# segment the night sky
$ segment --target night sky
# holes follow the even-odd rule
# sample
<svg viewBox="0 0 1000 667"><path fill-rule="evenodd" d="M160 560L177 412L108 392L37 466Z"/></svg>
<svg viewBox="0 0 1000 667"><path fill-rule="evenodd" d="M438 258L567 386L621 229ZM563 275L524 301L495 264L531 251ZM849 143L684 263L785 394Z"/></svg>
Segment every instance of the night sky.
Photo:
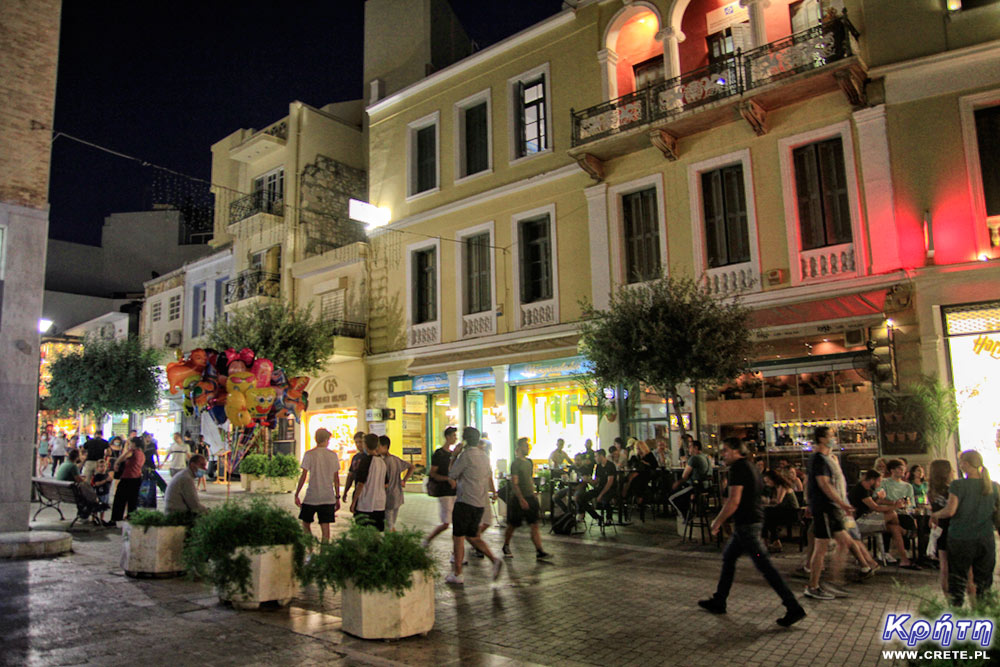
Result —
<svg viewBox="0 0 1000 667"><path fill-rule="evenodd" d="M54 129L193 176L210 179L210 145L240 127L262 128L287 114L289 101L299 100L314 106L362 97L363 2L359 0L296 1L292 2L176 0L170 1L64 0ZM53 144L51 191L50 237L98 245L103 218L110 213L149 209L155 197L199 191L199 187L136 163L102 153L60 137ZM484 48L559 11L562 0L452 0L452 5L472 39Z"/></svg>

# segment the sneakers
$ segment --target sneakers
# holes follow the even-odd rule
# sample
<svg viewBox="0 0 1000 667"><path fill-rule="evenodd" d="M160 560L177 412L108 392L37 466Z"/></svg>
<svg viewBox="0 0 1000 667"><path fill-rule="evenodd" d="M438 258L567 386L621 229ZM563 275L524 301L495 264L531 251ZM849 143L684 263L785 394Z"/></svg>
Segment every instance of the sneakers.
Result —
<svg viewBox="0 0 1000 667"><path fill-rule="evenodd" d="M492 568L492 578L494 581L499 578L502 567L505 562L501 559L497 559L493 561Z"/></svg>
<svg viewBox="0 0 1000 667"><path fill-rule="evenodd" d="M717 601L715 597L698 601L698 605L702 608L714 614L726 614L726 605Z"/></svg>
<svg viewBox="0 0 1000 667"><path fill-rule="evenodd" d="M551 558L551 554L548 553L542 550L538 550L536 553L536 558L542 560L548 559Z"/></svg>
<svg viewBox="0 0 1000 667"><path fill-rule="evenodd" d="M800 605L794 609L789 608L786 612L785 616L776 620L777 624L783 627L789 627L804 618L805 618L806 614L805 610Z"/></svg>
<svg viewBox="0 0 1000 667"><path fill-rule="evenodd" d="M836 596L820 587L814 588L807 586L804 591L804 595L807 597L819 600L834 600Z"/></svg>
<svg viewBox="0 0 1000 667"><path fill-rule="evenodd" d="M426 549L429 546L430 542L429 538L425 536L421 541L421 546Z"/></svg>
<svg viewBox="0 0 1000 667"><path fill-rule="evenodd" d="M842 588L828 582L823 582L820 587L823 590L831 594L837 598L845 598L850 597L850 593Z"/></svg>
<svg viewBox="0 0 1000 667"><path fill-rule="evenodd" d="M453 573L449 573L445 578L446 583L460 585L464 585L464 578Z"/></svg>
<svg viewBox="0 0 1000 667"><path fill-rule="evenodd" d="M450 563L453 564L455 563L455 557L453 552L450 558ZM463 563L463 565L467 565L469 562L467 558L464 558Z"/></svg>
<svg viewBox="0 0 1000 667"><path fill-rule="evenodd" d="M474 556L480 559L485 558L485 553L478 549L479 548L474 548Z"/></svg>
<svg viewBox="0 0 1000 667"><path fill-rule="evenodd" d="M514 556L508 544L504 544L502 548L503 557L509 559L514 557Z"/></svg>

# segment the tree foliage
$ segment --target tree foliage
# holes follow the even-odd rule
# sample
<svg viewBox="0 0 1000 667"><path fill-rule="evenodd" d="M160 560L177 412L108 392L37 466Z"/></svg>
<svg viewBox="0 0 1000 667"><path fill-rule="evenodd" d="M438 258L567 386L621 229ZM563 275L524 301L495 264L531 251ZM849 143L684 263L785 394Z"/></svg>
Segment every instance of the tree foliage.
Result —
<svg viewBox="0 0 1000 667"><path fill-rule="evenodd" d="M276 366L284 369L289 376L320 371L334 352L334 335L325 323L314 318L310 308L299 308L289 303L281 303L249 304L239 308L230 313L228 321L219 317L206 334L209 347L220 350L250 348L261 358L270 359Z"/></svg>
<svg viewBox="0 0 1000 667"><path fill-rule="evenodd" d="M899 415L909 430L919 433L934 457L946 457L948 443L957 430L960 410L953 388L949 385L941 383L937 376L921 375L918 379L899 390L891 390L886 393L890 407Z"/></svg>
<svg viewBox="0 0 1000 667"><path fill-rule="evenodd" d="M109 413L149 412L157 406L160 394L158 376L159 352L143 345L139 338L131 337L126 339L110 340L88 338L80 350L65 354L54 361L50 369L51 379L48 384L49 395L45 400L46 407L66 414L73 412L91 414L98 423Z"/></svg>
<svg viewBox="0 0 1000 667"><path fill-rule="evenodd" d="M583 303L584 321L581 328L581 350L592 365L594 375L601 386L644 384L663 396L671 398L682 430L680 389L683 385L710 386L727 382L747 371L752 348L749 310L737 300L720 300L692 279L664 277L639 286L623 286L613 293L607 310L597 310L589 303Z"/></svg>

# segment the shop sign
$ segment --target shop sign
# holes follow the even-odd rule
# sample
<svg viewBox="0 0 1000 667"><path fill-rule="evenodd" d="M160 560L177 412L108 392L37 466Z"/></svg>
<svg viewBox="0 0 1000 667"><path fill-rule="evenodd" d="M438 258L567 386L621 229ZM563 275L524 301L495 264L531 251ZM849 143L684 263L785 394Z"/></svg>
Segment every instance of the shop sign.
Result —
<svg viewBox="0 0 1000 667"><path fill-rule="evenodd" d="M422 454L423 451L421 447L402 447L402 453L409 456L418 455Z"/></svg>
<svg viewBox="0 0 1000 667"><path fill-rule="evenodd" d="M528 363L512 365L509 370L508 382L511 384L533 382L590 374L591 370L589 362L581 356L558 360Z"/></svg>
<svg viewBox="0 0 1000 667"><path fill-rule="evenodd" d="M984 334L981 334L973 340L973 350L975 354L980 355L985 354L994 359L1000 359L1000 341L994 339Z"/></svg>
<svg viewBox="0 0 1000 667"><path fill-rule="evenodd" d="M707 33L710 35L730 27L744 22L749 21L749 12L745 7L741 7L739 0L737 0L711 11L706 14L707 28Z"/></svg>
<svg viewBox="0 0 1000 667"><path fill-rule="evenodd" d="M491 387L495 385L495 380L492 368L483 368L481 369L472 369L464 371L461 386L467 388L486 387Z"/></svg>
<svg viewBox="0 0 1000 667"><path fill-rule="evenodd" d="M310 406L314 409L322 409L342 407L348 402L349 394L340 387L340 383L335 376L330 375L323 378L316 382L312 392L310 392Z"/></svg>
<svg viewBox="0 0 1000 667"><path fill-rule="evenodd" d="M434 374L417 376L413 378L412 391L416 392L429 393L443 390L446 391L449 389L449 382L447 373Z"/></svg>
<svg viewBox="0 0 1000 667"><path fill-rule="evenodd" d="M427 410L427 398L423 395L407 395L404 397L404 412L407 413L426 414Z"/></svg>
<svg viewBox="0 0 1000 667"><path fill-rule="evenodd" d="M383 419L383 411L380 409L366 409L365 414L365 418L367 422L382 421Z"/></svg>

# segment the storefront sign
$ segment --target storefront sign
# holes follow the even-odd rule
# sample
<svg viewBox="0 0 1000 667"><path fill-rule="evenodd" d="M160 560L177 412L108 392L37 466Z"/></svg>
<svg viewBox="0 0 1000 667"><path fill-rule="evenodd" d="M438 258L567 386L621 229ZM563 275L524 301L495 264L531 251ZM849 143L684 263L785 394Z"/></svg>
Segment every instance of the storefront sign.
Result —
<svg viewBox="0 0 1000 667"><path fill-rule="evenodd" d="M980 355L985 354L995 359L1000 359L1000 340L996 340L984 334L981 334L973 340L973 350L975 354Z"/></svg>
<svg viewBox="0 0 1000 667"><path fill-rule="evenodd" d="M350 398L349 392L341 384L336 376L328 375L310 384L310 407L314 410L342 407L346 406Z"/></svg>
<svg viewBox="0 0 1000 667"><path fill-rule="evenodd" d="M483 368L481 369L472 369L464 371L461 386L465 388L490 387L496 385L492 368Z"/></svg>
<svg viewBox="0 0 1000 667"><path fill-rule="evenodd" d="M402 451L404 455L420 455L423 451L421 447L403 447Z"/></svg>
<svg viewBox="0 0 1000 667"><path fill-rule="evenodd" d="M365 418L367 422L382 421L383 419L383 410L375 408L377 409L366 409L365 414Z"/></svg>
<svg viewBox="0 0 1000 667"><path fill-rule="evenodd" d="M749 14L747 9L740 6L739 0L728 4L711 11L706 14L707 26L707 33L710 35L743 22L749 21Z"/></svg>
<svg viewBox="0 0 1000 667"><path fill-rule="evenodd" d="M550 361L529 363L512 365L509 370L508 384L527 383L590 374L590 365L583 356Z"/></svg>
<svg viewBox="0 0 1000 667"><path fill-rule="evenodd" d="M425 414L427 411L427 397L423 395L406 395L404 398L404 413L412 413Z"/></svg>
<svg viewBox="0 0 1000 667"><path fill-rule="evenodd" d="M449 388L449 382L447 373L434 374L417 376L413 378L412 391L422 393L432 393L438 391L447 391Z"/></svg>

